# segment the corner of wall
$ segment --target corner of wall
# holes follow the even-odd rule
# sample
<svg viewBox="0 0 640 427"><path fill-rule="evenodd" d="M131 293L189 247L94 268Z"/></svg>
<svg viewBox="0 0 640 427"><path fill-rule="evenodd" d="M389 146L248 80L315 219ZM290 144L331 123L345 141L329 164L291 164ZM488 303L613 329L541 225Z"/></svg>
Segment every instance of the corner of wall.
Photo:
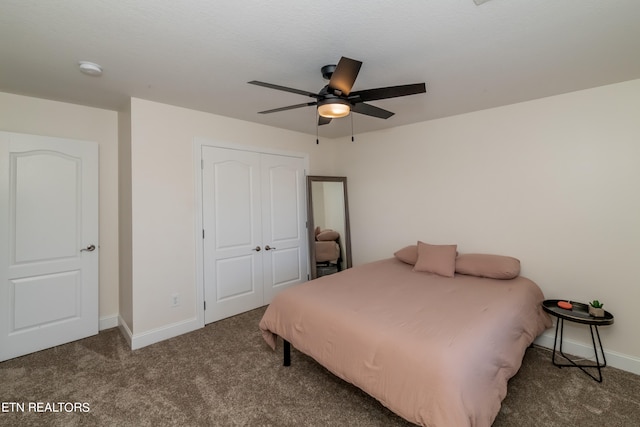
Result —
<svg viewBox="0 0 640 427"><path fill-rule="evenodd" d="M119 225L119 311L119 324L127 329L130 345L133 326L133 298L132 275L132 220L131 161L131 104L126 109L118 113L118 169Z"/></svg>

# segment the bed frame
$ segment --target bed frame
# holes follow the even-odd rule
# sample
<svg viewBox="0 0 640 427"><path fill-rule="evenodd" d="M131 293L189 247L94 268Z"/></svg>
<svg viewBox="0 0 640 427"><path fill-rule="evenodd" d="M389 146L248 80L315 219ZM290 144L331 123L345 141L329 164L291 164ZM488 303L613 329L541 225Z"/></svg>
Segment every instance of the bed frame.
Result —
<svg viewBox="0 0 640 427"><path fill-rule="evenodd" d="M291 365L291 346L289 341L283 339L283 366L287 366L287 367Z"/></svg>

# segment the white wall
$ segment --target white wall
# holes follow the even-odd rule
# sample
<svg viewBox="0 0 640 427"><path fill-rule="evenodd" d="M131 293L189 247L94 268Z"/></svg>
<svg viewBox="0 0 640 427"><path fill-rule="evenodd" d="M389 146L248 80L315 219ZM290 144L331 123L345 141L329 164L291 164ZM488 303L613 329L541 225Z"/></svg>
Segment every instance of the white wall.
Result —
<svg viewBox="0 0 640 427"><path fill-rule="evenodd" d="M144 345L173 334L191 328L197 316L196 299L196 244L198 237L195 232L196 212L195 176L193 145L195 137L244 146L265 147L309 154L311 174L326 174L332 170L331 144L315 145L315 137L196 111L133 98L131 102L132 285L133 289L133 340ZM180 307L170 307L171 295L180 294Z"/></svg>
<svg viewBox="0 0 640 427"><path fill-rule="evenodd" d="M117 113L112 111L28 97L0 92L0 130L22 133L94 141L99 144L99 228L100 238L99 261L99 313L101 321L101 329L116 326L118 313L118 139L118 124Z"/></svg>
<svg viewBox="0 0 640 427"><path fill-rule="evenodd" d="M640 271L637 267L640 247L640 79L627 82L358 136L355 145L346 139L334 142L340 146L339 171L348 177L354 264L391 257L394 251L419 239L436 244L457 244L460 252L494 253L515 256L522 261L522 274L537 282L547 298L564 298L582 301L600 299L615 316L615 325L600 329L606 351L631 359L640 368L640 338L637 329L640 324ZM581 326L569 327L568 339L591 346L588 330Z"/></svg>

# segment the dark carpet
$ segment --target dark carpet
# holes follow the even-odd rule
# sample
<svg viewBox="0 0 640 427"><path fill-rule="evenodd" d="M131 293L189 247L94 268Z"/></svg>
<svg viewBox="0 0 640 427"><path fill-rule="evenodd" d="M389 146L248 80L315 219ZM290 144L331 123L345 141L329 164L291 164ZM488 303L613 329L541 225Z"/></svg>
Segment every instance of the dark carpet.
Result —
<svg viewBox="0 0 640 427"><path fill-rule="evenodd" d="M281 345L275 353L263 341L257 325L265 309L261 308L207 326L202 329L131 352L117 328L105 331L96 336L0 363L0 426L356 426L406 426L410 425L357 388L335 377L308 357L292 350L292 367L282 367ZM601 427L640 426L640 377L611 367L603 369L604 381L600 385L577 369L557 368L551 364L549 350L530 347L519 372L510 382L508 392L494 426L596 426Z"/></svg>

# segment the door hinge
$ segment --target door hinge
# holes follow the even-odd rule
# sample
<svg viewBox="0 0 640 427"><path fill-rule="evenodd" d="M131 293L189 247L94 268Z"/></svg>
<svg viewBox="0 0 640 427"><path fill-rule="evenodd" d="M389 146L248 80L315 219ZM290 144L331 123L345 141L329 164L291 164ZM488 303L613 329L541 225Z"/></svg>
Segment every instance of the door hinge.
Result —
<svg viewBox="0 0 640 427"><path fill-rule="evenodd" d="M310 280L310 276L311 275L307 274L307 280Z"/></svg>
<svg viewBox="0 0 640 427"><path fill-rule="evenodd" d="M202 237L204 240L205 236L205 231L203 228L202 233Z"/></svg>
<svg viewBox="0 0 640 427"><path fill-rule="evenodd" d="M203 171L204 167L204 161L205 160L201 159L201 168Z"/></svg>
<svg viewBox="0 0 640 427"><path fill-rule="evenodd" d="M204 301L204 309L206 312L206 301Z"/></svg>

